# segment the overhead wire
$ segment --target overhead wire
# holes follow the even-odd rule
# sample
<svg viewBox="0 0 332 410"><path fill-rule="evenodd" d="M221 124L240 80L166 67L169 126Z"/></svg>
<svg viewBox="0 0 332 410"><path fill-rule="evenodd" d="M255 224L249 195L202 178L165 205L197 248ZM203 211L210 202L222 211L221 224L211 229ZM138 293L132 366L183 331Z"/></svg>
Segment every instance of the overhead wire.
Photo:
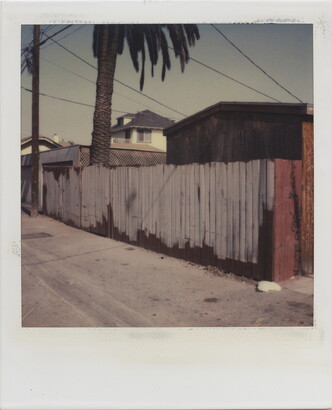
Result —
<svg viewBox="0 0 332 410"><path fill-rule="evenodd" d="M41 60L48 62L48 63L53 65L60 69L70 73L73 75L77 76L77 77L89 82L94 85L96 84L96 81L93 81L88 78L77 73L76 72L61 66L54 62L47 59L43 57L40 57ZM112 92L115 94L121 96L121 97L140 105L149 108L153 109L151 106L147 105L129 97L118 92L114 91ZM163 115L168 115L157 110L156 111L161 113Z"/></svg>
<svg viewBox="0 0 332 410"><path fill-rule="evenodd" d="M76 32L82 29L86 25L78 25L80 26L66 35L58 39L58 41L61 41L66 38L70 36ZM48 47L52 45L52 43L49 43L42 47L43 50Z"/></svg>
<svg viewBox="0 0 332 410"><path fill-rule="evenodd" d="M44 32L40 34L42 34L47 37L46 39L41 41L40 39L39 43L35 46L40 46L46 43L49 39L53 40L53 37L67 29L73 25L67 25L67 26L58 31L50 36L49 36ZM28 65L27 63L27 59L24 59L22 63L21 61L21 75L25 69ZM28 46L27 46L21 50L21 56L31 48L32 46L33 41L31 42L30 42Z"/></svg>
<svg viewBox="0 0 332 410"><path fill-rule="evenodd" d="M62 101L88 107L94 108L95 106L90 104L84 103L77 101L67 99L51 95L44 93L39 92L39 95ZM32 90L25 87L21 86L21 89L32 93ZM115 112L121 113L125 113L125 111L113 110Z"/></svg>
<svg viewBox="0 0 332 410"><path fill-rule="evenodd" d="M237 46L219 29L213 24L210 25L227 41L243 56L249 61L265 75L269 78L276 84L294 98L301 103L303 103L303 101L296 96L285 87L282 85L270 75L262 68L256 63L245 53Z"/></svg>
<svg viewBox="0 0 332 410"><path fill-rule="evenodd" d="M167 106L167 105L162 103L156 99L147 95L147 94L141 92L119 80L115 78L114 77L114 81L135 92L141 95L170 110L184 117L186 117L186 115L178 111L171 107ZM78 59L96 70L97 70L97 67L76 54L52 38L51 39L52 41L65 50L74 56Z"/></svg>
<svg viewBox="0 0 332 410"><path fill-rule="evenodd" d="M256 92L277 102L281 102L281 101L265 93L260 91L255 88L248 85L214 68L194 58L189 56L189 60L193 61L202 66L221 75L230 80L251 90ZM169 49L174 50L176 50L170 46L168 46Z"/></svg>

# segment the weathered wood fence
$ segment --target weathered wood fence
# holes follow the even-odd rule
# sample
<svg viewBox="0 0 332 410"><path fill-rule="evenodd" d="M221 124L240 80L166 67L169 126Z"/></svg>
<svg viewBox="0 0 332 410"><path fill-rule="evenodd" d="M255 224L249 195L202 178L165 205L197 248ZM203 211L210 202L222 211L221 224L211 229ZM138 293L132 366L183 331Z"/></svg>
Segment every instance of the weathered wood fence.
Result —
<svg viewBox="0 0 332 410"><path fill-rule="evenodd" d="M225 270L257 279L275 280L279 281L293 275L298 269L299 262L297 221L301 183L301 161L256 160L247 162L193 164L180 166L170 165L160 165L152 167L132 167L110 168L95 166L85 168L71 167L44 167L43 201L45 214L79 228L159 252L205 265L217 266Z"/></svg>

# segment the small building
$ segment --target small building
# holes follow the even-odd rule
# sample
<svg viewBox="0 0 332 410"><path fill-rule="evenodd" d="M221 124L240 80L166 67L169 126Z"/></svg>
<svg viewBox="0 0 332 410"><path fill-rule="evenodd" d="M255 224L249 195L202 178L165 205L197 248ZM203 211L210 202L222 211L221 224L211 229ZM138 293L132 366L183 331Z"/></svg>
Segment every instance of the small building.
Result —
<svg viewBox="0 0 332 410"><path fill-rule="evenodd" d="M47 137L43 136L39 136L39 152L47 151L53 149L60 148L63 146L58 142L60 141L53 140ZM30 136L21 139L21 155L24 155L31 154L32 150L32 137Z"/></svg>
<svg viewBox="0 0 332 410"><path fill-rule="evenodd" d="M111 144L142 144L159 149L165 152L166 150L166 138L163 133L163 129L172 125L174 121L159 115L149 110L145 110L134 114L129 113L117 118L117 124L111 128Z"/></svg>
<svg viewBox="0 0 332 410"><path fill-rule="evenodd" d="M275 158L297 160L302 159L303 123L309 123L308 132L312 132L313 125L313 108L310 104L256 103L220 102L174 124L164 130L167 140L167 163L180 165L194 163L247 161L257 159L271 159Z"/></svg>
<svg viewBox="0 0 332 410"><path fill-rule="evenodd" d="M62 139L56 134L55 133L52 139L44 136L39 136L39 152L42 152L54 149L75 145L71 142L69 142ZM30 136L21 139L21 155L24 155L31 154L32 150L32 137Z"/></svg>
<svg viewBox="0 0 332 410"><path fill-rule="evenodd" d="M295 251L291 254L291 258L301 258L301 273L313 274L313 253L314 229L313 210L314 194L313 121L313 106L305 103L256 103L220 102L165 128L164 133L167 138L167 164L182 165L196 163L200 164L216 162L228 163L267 159L272 160L284 160L284 165L279 169L286 169L275 176L275 183L276 197L282 198L281 191L288 189L285 201L292 197L297 204L292 211L287 211L292 217L296 216L297 222L300 226L296 232L295 245ZM300 183L301 189L299 193L294 193L293 186L289 187L289 181L294 179L294 173L291 164L293 160L301 163ZM286 229L290 237L294 234L294 226L282 226L284 238ZM284 208L282 200L277 205L277 212ZM274 224L274 231L281 229L278 224ZM276 231L275 236L282 234Z"/></svg>

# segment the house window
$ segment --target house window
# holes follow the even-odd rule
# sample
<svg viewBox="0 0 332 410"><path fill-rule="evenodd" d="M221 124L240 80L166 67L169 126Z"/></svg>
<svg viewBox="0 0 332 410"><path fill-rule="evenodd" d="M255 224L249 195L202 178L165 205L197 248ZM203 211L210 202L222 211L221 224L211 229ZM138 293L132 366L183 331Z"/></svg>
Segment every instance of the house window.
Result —
<svg viewBox="0 0 332 410"><path fill-rule="evenodd" d="M142 130L138 130L138 142L141 143L151 143L151 130L140 129Z"/></svg>
<svg viewBox="0 0 332 410"><path fill-rule="evenodd" d="M125 132L125 139L128 140L129 140L131 136L130 135L130 129L126 129Z"/></svg>

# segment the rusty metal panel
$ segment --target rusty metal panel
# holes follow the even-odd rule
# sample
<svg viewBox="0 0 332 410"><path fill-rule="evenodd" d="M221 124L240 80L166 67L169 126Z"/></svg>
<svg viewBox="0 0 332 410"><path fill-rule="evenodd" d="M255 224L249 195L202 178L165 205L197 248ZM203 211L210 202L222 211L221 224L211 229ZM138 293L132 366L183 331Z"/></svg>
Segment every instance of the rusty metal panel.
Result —
<svg viewBox="0 0 332 410"><path fill-rule="evenodd" d="M274 216L273 224L274 228L273 235L273 280L277 282L288 279L293 276L300 273L300 229L301 195L302 169L302 161L275 160L275 193Z"/></svg>
<svg viewBox="0 0 332 410"><path fill-rule="evenodd" d="M302 206L301 229L301 266L303 274L311 275L313 274L314 246L314 153L313 130L313 122L303 122L302 127L303 155L303 171L302 194Z"/></svg>

